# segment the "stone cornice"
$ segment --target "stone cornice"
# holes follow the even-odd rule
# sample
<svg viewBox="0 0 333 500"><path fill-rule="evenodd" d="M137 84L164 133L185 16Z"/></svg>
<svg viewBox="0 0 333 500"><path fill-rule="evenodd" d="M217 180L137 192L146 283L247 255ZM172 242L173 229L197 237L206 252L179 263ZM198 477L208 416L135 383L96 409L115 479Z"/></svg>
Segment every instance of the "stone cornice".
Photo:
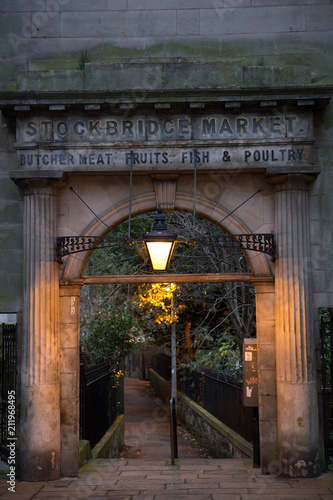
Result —
<svg viewBox="0 0 333 500"><path fill-rule="evenodd" d="M332 98L333 92L333 85L303 85L295 86L287 85L280 87L237 87L225 88L189 89L131 90L105 90L51 91L0 91L0 109L4 112L24 112L36 107L63 106L63 108L53 109L51 111L64 111L66 106L83 107L88 111L99 109L108 108L115 105L127 111L140 105L151 106L159 105L164 109L171 105L184 105L195 108L217 104L230 109L248 105L254 105L265 108L274 107L281 103L299 107L307 107L324 108Z"/></svg>

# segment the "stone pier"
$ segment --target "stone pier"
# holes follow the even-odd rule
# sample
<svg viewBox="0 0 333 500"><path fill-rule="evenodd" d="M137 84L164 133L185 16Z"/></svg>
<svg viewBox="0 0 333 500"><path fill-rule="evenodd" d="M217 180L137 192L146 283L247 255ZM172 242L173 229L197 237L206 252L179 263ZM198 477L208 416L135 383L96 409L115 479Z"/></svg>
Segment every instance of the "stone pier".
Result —
<svg viewBox="0 0 333 500"><path fill-rule="evenodd" d="M23 196L24 218L24 299L21 380L20 423L20 455L25 458L20 463L20 476L23 480L34 481L53 480L60 477L60 401L58 312L59 306L59 271L54 252L56 229L56 190L59 183L59 175L55 174L55 179L41 179L38 174L29 178L15 178L21 188Z"/></svg>
<svg viewBox="0 0 333 500"><path fill-rule="evenodd" d="M290 477L311 477L319 475L319 434L317 385L315 367L315 345L311 317L309 260L310 252L308 196L308 185L315 180L315 175L287 174L272 177L268 180L275 185L276 233L278 256L276 263L275 289L276 319L277 406L278 440L281 474Z"/></svg>

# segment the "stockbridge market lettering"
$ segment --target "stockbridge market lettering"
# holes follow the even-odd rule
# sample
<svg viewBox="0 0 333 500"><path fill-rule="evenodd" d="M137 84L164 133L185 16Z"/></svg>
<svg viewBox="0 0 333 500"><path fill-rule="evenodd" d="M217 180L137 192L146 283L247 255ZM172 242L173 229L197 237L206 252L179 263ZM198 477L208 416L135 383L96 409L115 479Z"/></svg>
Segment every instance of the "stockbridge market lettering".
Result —
<svg viewBox="0 0 333 500"><path fill-rule="evenodd" d="M195 165L202 170L217 169L244 170L283 166L299 168L313 164L312 151L313 137L312 112L284 113L272 110L267 112L221 113L194 113L170 114L162 113L120 116L94 115L43 115L17 118L17 148L19 168L24 170L103 171L128 171L131 165L137 170L190 170Z"/></svg>
<svg viewBox="0 0 333 500"><path fill-rule="evenodd" d="M153 167L162 169L166 166L176 169L193 168L195 161L199 168L241 168L256 167L261 168L270 165L302 165L308 163L311 151L305 147L294 147L296 148L286 147L256 148L213 148L196 150L175 148L164 150L121 150L105 151L101 150L61 152L54 151L50 152L32 152L19 154L20 168L29 168L60 169L66 166L65 170L72 170L83 167L90 167L96 170L128 170L131 163L136 167L143 169Z"/></svg>
<svg viewBox="0 0 333 500"><path fill-rule="evenodd" d="M37 121L32 120L27 122L26 127L26 134L31 137L41 134L44 138L50 138L52 132L59 138L64 138L72 133L76 136L82 138L87 136L92 137L112 137L116 138L123 137L130 138L136 136L142 137L163 135L168 136L180 135L181 136L189 136L191 132L191 123L189 119L169 119L160 121L149 119L145 122L142 118L135 121L129 119L123 120L102 120L98 119L85 121L81 120L74 121L72 124L63 120L55 121L54 124L49 120ZM217 135L223 136L244 135L269 132L273 134L281 134L282 130L288 132L293 132L293 122L297 119L296 116L285 116L282 122L281 117L271 116L269 117L254 117L251 119L238 117L233 123L230 118L217 119L213 117L209 118L202 118L200 130L203 136Z"/></svg>
<svg viewBox="0 0 333 500"><path fill-rule="evenodd" d="M117 117L96 117L92 118L72 117L43 117L24 119L18 119L18 142L25 142L35 141L40 142L50 141L71 142L115 142L128 141L132 142L190 140L244 140L253 138L258 139L283 139L295 137L304 138L312 135L312 123L307 114L300 115L286 114L264 114L248 113L243 115L221 114L163 116L156 115L148 116L137 116L125 118Z"/></svg>

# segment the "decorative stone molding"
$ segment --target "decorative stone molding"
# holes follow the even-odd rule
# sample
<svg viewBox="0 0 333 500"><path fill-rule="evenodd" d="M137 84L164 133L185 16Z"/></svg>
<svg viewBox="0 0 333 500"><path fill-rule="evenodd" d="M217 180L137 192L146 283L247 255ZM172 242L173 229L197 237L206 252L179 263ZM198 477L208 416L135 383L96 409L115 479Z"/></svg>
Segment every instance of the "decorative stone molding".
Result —
<svg viewBox="0 0 333 500"><path fill-rule="evenodd" d="M174 210L176 194L177 179L179 178L179 175L171 175L167 176L162 174L160 175L155 175L151 176L154 180L154 185L156 200L156 205L161 206L162 210L166 212Z"/></svg>

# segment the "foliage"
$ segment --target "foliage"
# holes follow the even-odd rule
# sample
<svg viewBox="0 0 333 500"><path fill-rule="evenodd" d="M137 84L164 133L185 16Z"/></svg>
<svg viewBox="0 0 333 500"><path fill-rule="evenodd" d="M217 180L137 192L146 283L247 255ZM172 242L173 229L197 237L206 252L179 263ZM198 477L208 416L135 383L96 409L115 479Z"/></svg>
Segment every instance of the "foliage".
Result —
<svg viewBox="0 0 333 500"><path fill-rule="evenodd" d="M179 321L179 313L185 306L181 304L175 307L174 300L174 295L179 287L173 283L167 284L154 283L152 284L139 287L134 297L134 303L142 314L147 315L153 314L155 323L159 324L170 325L171 323Z"/></svg>
<svg viewBox="0 0 333 500"><path fill-rule="evenodd" d="M219 373L228 373L231 375L235 375L239 370L241 366L241 358L239 349L234 336L230 332L227 327L218 337L210 333L206 326L196 330L196 335L193 344L196 350L196 354L193 361L187 361L186 364L195 368L199 365L203 368L206 368Z"/></svg>
<svg viewBox="0 0 333 500"><path fill-rule="evenodd" d="M333 308L325 308L319 310L319 317L321 325L321 333L322 337L321 342L322 342L321 347L322 352L323 372L325 375L326 383L330 384L333 377L332 366L332 357L333 347L332 343L333 327Z"/></svg>
<svg viewBox="0 0 333 500"><path fill-rule="evenodd" d="M80 55L76 68L78 70L84 71L85 67L85 64L89 62L88 57L87 51L82 51L80 54Z"/></svg>
<svg viewBox="0 0 333 500"><path fill-rule="evenodd" d="M225 370L233 371L241 354L243 338L253 336L255 332L255 297L253 285L243 282L235 283L186 283L176 287L177 307L176 313L178 350L180 359L186 357L195 358L194 362L218 371ZM171 292L166 289L171 285L146 285L141 287L134 285L96 285L84 288L81 295L82 317L87 324L91 322L90 318L98 318L98 313L114 305L114 310L120 310L124 304L132 302L137 316L143 326L140 331L141 339L159 345L168 345L170 337L171 309ZM224 232L219 226L207 220L197 216L194 223L192 214L176 212L166 215L166 220L169 227L181 241L204 238L204 243L197 245L177 244L167 273L234 273L251 272L245 257L240 248L226 249L218 240ZM141 244L127 246L117 246L112 248L94 251L87 266L85 273L94 275L103 274L147 274L151 272L144 248ZM151 229L154 214L147 213L131 219L131 238L141 240L143 234ZM128 221L113 229L109 236L122 240L128 239ZM99 344L96 338L95 351Z"/></svg>
<svg viewBox="0 0 333 500"><path fill-rule="evenodd" d="M96 314L88 321L82 324L81 329L81 349L87 365L92 366L104 362L109 363L110 371L117 371L121 361L136 346L136 339L140 338L141 330L140 325L133 315L133 311L130 303L126 302L122 308L115 307L111 302L105 306L105 308Z"/></svg>

